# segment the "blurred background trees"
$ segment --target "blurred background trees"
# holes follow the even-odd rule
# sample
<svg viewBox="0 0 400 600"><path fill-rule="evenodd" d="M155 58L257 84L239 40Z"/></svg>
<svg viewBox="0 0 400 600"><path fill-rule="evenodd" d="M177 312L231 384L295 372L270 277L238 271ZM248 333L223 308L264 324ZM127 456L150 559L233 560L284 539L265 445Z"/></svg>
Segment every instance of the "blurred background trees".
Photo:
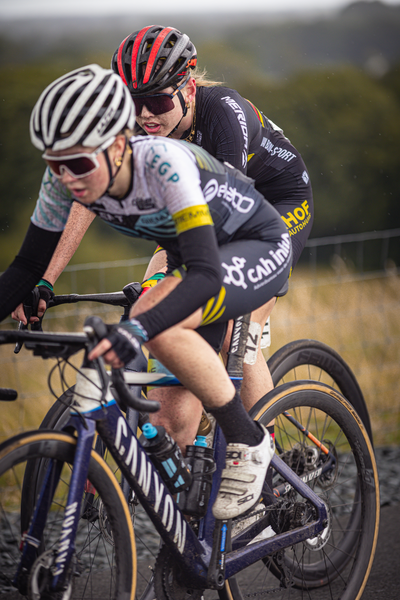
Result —
<svg viewBox="0 0 400 600"><path fill-rule="evenodd" d="M188 33L197 48L200 66L205 67L212 78L222 80L248 98L280 127L303 155L313 182L316 214L312 237L386 229L400 226L400 190L399 167L400 125L400 6L388 6L380 2L356 2L331 18L303 21L271 22L268 16L215 18L210 26L207 16L173 18L160 15L155 21L163 24L171 24ZM112 53L127 34L155 20L154 15L134 18L120 16L108 19L13 21L0 24L0 271L7 267L20 245L36 200L43 170L43 160L29 139L29 117L34 104L46 85L65 72L91 62L109 67ZM95 221L74 261L81 262L145 255L150 252L148 242L138 243L117 234L102 224Z"/></svg>

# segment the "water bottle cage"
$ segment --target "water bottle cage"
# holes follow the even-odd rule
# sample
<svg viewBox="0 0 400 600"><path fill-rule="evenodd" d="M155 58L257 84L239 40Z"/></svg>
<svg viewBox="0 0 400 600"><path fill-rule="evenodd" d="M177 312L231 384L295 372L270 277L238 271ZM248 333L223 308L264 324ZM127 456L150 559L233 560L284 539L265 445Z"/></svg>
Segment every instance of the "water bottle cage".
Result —
<svg viewBox="0 0 400 600"><path fill-rule="evenodd" d="M198 448L187 446L187 459L188 465L191 470L192 478L191 484L187 490L180 494L178 504L184 513L199 518L205 515L211 491L213 474L216 470L216 465L213 456L213 451L209 448Z"/></svg>
<svg viewBox="0 0 400 600"><path fill-rule="evenodd" d="M192 476L193 480L191 486L193 483L193 481L203 479L212 481L212 476L213 474L216 470L216 465L213 459L212 458L208 459L204 459L204 461L209 463L210 464L206 466L205 470L191 471Z"/></svg>
<svg viewBox="0 0 400 600"><path fill-rule="evenodd" d="M179 461L179 465L171 458L168 459L163 461L162 460L161 464L164 474L163 478L167 486L171 493L177 493L182 491L186 489L190 486L192 480L192 476L190 476L190 480L188 482L188 470L187 465L183 461Z"/></svg>

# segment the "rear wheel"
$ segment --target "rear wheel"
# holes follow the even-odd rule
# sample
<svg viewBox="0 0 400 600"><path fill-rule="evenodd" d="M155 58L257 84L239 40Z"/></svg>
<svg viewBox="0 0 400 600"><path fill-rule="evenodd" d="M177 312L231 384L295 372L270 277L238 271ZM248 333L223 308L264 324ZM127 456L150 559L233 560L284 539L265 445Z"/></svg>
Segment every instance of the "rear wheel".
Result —
<svg viewBox="0 0 400 600"><path fill-rule="evenodd" d="M315 340L304 339L291 342L282 347L269 358L267 363L275 386L291 381L302 380L312 380L324 383L337 390L352 404L362 420L372 442L372 430L368 410L360 387L351 369L339 354L327 345Z"/></svg>
<svg viewBox="0 0 400 600"><path fill-rule="evenodd" d="M379 519L379 499L377 471L372 447L368 436L359 418L345 399L336 391L316 382L305 381L284 384L266 395L252 410L252 417L266 425L275 418L275 434L277 453L299 475L308 480L308 484L324 501L328 508L328 525L318 536L292 545L277 553L272 553L239 573L228 581L220 595L225 599L242 600L249 595L253 597L273 594L277 598L320 600L356 600L360 599L370 572L377 542ZM284 489L286 482L275 473L274 488L280 487L283 495L277 504L267 508L274 534L299 526L296 506L305 501L292 489ZM312 436L321 442L335 458L336 464L324 472L327 456L312 440ZM304 509L305 518L313 519L313 511L307 504ZM311 435L306 436L290 417L302 425Z"/></svg>
<svg viewBox="0 0 400 600"><path fill-rule="evenodd" d="M97 453L92 451L88 475L88 485L91 491L89 504L87 495L82 499L80 520L76 540L75 553L67 589L57 595L47 595L45 582L49 574L53 558L53 552L59 540L68 491L76 444L75 438L63 433L51 431L26 432L9 440L0 446L0 537L1 541L0 560L0 593L15 592L12 599L26 595L33 599L54 597L58 600L81 598L112 599L133 599L136 583L136 560L135 543L130 513L119 485L109 467ZM45 529L37 547L35 560L28 573L19 576L17 584L20 595L12 584L21 555L19 548L21 537L26 531L36 502L42 476L51 464L60 466L61 472L47 517ZM26 468L31 462L39 462L42 466L35 486L22 492L22 484ZM22 494L24 497L24 509L20 511Z"/></svg>

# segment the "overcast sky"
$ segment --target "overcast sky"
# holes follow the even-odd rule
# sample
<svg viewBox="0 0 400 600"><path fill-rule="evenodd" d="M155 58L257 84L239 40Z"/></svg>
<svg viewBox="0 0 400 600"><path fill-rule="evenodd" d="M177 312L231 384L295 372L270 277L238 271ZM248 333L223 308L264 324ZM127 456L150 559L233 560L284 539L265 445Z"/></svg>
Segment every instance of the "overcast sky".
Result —
<svg viewBox="0 0 400 600"><path fill-rule="evenodd" d="M302 11L322 11L339 9L349 4L352 0L212 0L201 0L189 2L185 0L152 0L150 4L139 0L118 0L114 2L110 0L0 0L0 18L27 18L45 16L51 17L64 15L69 16L83 15L100 16L108 14L129 13L138 12L156 15L158 11L164 15L169 13L174 14L178 13L199 12L203 14L210 12L236 12L245 10L247 14L251 12L259 11L275 13L293 11L300 15ZM385 0L385 4L400 5L400 0Z"/></svg>

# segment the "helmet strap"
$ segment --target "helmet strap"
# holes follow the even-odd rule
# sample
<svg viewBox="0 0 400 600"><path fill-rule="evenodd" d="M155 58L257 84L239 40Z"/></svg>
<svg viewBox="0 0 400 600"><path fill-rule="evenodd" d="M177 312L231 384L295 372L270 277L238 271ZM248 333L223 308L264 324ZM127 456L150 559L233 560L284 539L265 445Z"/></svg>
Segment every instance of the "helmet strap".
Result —
<svg viewBox="0 0 400 600"><path fill-rule="evenodd" d="M109 184L106 190L107 194L111 188L114 184L117 176L121 168L126 150L127 149L128 141L125 134L125 144L123 152L121 157L114 162L117 167L115 174L112 173L112 168L107 148L103 151L106 161L109 173Z"/></svg>
<svg viewBox="0 0 400 600"><path fill-rule="evenodd" d="M166 137L171 137L173 134L178 128L181 123L182 119L186 116L188 110L188 106L186 104L182 94L181 91L178 91L177 96L179 99L182 109L182 116L177 124L173 129Z"/></svg>
<svg viewBox="0 0 400 600"><path fill-rule="evenodd" d="M191 142L193 141L196 127L196 105L194 100L193 105L193 113L192 124L190 130L185 131L181 138L181 139L186 141Z"/></svg>

